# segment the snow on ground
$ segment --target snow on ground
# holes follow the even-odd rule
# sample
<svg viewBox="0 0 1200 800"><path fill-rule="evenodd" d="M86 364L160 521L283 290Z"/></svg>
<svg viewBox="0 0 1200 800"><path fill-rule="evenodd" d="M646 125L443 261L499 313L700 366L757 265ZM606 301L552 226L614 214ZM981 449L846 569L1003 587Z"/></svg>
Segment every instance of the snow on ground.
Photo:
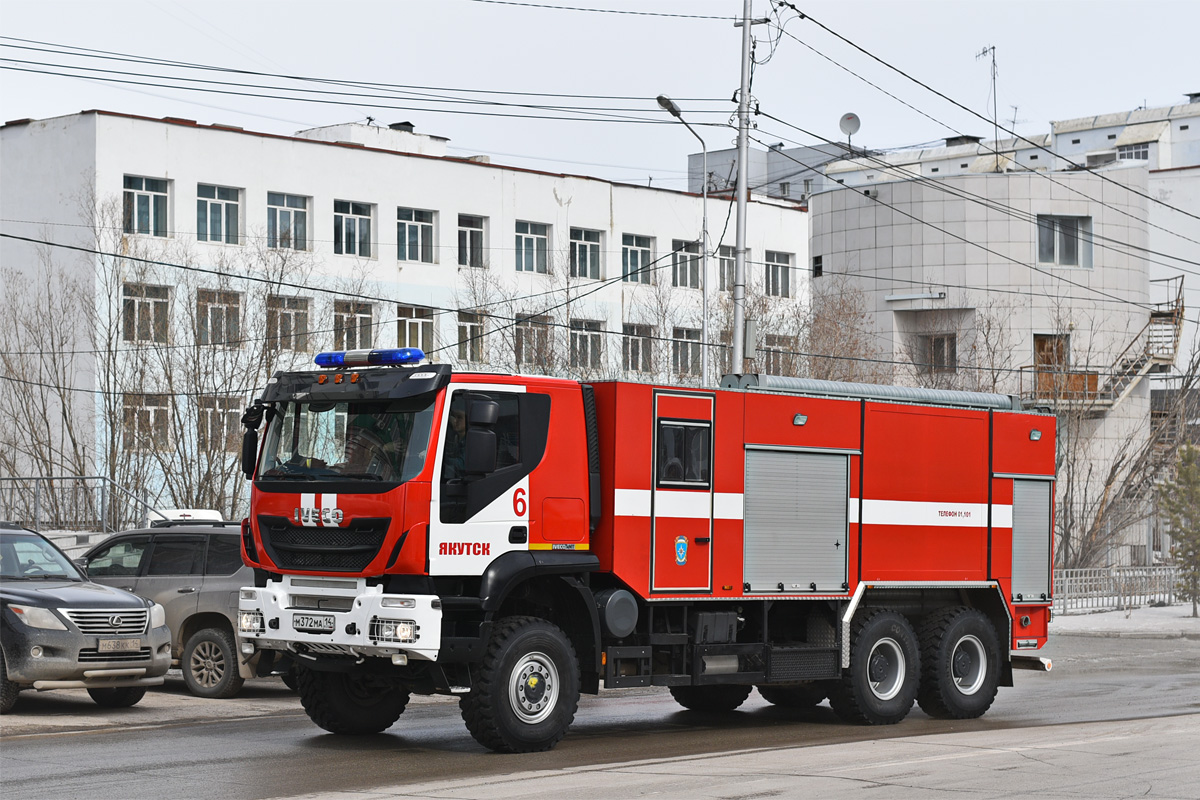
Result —
<svg viewBox="0 0 1200 800"><path fill-rule="evenodd" d="M1065 615L1055 614L1050 624L1050 635L1078 633L1083 634L1136 636L1140 634L1160 636L1167 635L1188 636L1200 638L1200 618L1193 618L1191 602L1162 607L1141 606L1128 611L1107 611L1098 613Z"/></svg>

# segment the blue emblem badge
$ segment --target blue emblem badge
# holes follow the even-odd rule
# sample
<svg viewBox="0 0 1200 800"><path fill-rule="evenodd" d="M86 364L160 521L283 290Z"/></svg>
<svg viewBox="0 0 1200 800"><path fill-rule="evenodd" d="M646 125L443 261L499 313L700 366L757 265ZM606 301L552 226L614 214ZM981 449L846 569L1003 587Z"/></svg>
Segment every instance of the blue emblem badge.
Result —
<svg viewBox="0 0 1200 800"><path fill-rule="evenodd" d="M688 546L687 537L682 535L675 538L675 556L676 564L680 566L686 565L687 561L687 550Z"/></svg>

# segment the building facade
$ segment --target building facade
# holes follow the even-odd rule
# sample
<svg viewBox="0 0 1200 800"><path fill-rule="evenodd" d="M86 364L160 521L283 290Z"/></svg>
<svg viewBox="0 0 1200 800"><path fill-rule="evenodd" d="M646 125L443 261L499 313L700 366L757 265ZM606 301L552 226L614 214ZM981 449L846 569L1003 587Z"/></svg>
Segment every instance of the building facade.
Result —
<svg viewBox="0 0 1200 800"><path fill-rule="evenodd" d="M418 346L432 359L467 369L543 372L589 379L623 379L700 384L702 308L702 198L693 194L493 164L488 159L447 157L444 139L415 133L410 126L339 125L282 136L190 121L92 111L52 119L12 121L0 128L4 172L0 253L10 286L40 286L31 299L68 284L88 298L63 315L62 341L72 340L69 384L53 393L91 439L84 455L58 456L54 471L113 473L113 464L147 453L162 468L172 459L195 464L195 492L159 485L177 504L202 505L203 462L232 460L240 445L239 412L275 369L307 368L315 350ZM807 220L795 206L763 197L749 203L748 282L777 306L801 305L807 297ZM734 248L712 233L707 275L710 342L726 341ZM722 350L712 346L709 382L715 386L723 366ZM6 366L27 371L37 366L27 361ZM7 352L31 353L28 342Z"/></svg>

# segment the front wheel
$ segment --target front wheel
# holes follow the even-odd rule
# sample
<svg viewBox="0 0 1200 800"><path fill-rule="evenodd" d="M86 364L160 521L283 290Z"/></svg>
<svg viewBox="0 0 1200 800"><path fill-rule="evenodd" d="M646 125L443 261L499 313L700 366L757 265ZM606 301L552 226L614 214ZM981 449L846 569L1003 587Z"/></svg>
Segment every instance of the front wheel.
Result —
<svg viewBox="0 0 1200 800"><path fill-rule="evenodd" d="M906 618L900 613L882 608L867 613L853 625L850 668L835 685L830 700L834 711L845 721L877 725L897 723L907 716L917 695L920 671L920 653L915 632Z"/></svg>
<svg viewBox="0 0 1200 800"><path fill-rule="evenodd" d="M497 752L513 753L545 751L550 749L565 736L577 709L580 692L579 666L571 642L559 628L546 620L524 616L503 618L496 623L472 690L460 699L460 711L470 734L482 745Z"/></svg>
<svg viewBox="0 0 1200 800"><path fill-rule="evenodd" d="M21 687L16 683L8 679L7 668L2 651L0 654L0 714L6 714L11 711L15 704Z"/></svg>
<svg viewBox="0 0 1200 800"><path fill-rule="evenodd" d="M990 707L998 691L1000 664L999 641L994 627L983 613L975 609L960 607L935 612L926 619L921 630L922 663L923 667L918 702L923 711L933 717L951 719L967 719L981 717Z"/></svg>
<svg viewBox="0 0 1200 800"><path fill-rule="evenodd" d="M320 727L335 734L356 735L379 733L392 726L403 712L410 698L410 693L393 679L369 674L359 675L337 672L324 672L296 666L297 689L302 705L312 721Z"/></svg>
<svg viewBox="0 0 1200 800"><path fill-rule="evenodd" d="M87 689L89 694L95 703L103 707L114 708L130 707L137 704L145 695L148 690L144 687L132 687L104 688Z"/></svg>

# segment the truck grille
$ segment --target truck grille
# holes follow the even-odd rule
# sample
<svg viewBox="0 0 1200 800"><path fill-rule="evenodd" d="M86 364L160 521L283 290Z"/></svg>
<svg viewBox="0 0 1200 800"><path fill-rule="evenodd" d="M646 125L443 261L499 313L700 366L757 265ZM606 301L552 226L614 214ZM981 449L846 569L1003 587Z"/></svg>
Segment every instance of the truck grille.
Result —
<svg viewBox="0 0 1200 800"><path fill-rule="evenodd" d="M100 652L95 648L81 649L77 660L81 663L135 663L149 661L151 657L151 651L149 647L142 647L138 652Z"/></svg>
<svg viewBox="0 0 1200 800"><path fill-rule="evenodd" d="M353 520L347 527L295 527L284 517L260 515L258 520L264 547L274 562L281 568L299 570L361 572L377 555L383 544L391 518L362 518Z"/></svg>
<svg viewBox="0 0 1200 800"><path fill-rule="evenodd" d="M63 610L69 620L77 626L82 633L90 635L136 635L146 631L148 618L148 609L116 609L110 610L87 609L83 610Z"/></svg>

